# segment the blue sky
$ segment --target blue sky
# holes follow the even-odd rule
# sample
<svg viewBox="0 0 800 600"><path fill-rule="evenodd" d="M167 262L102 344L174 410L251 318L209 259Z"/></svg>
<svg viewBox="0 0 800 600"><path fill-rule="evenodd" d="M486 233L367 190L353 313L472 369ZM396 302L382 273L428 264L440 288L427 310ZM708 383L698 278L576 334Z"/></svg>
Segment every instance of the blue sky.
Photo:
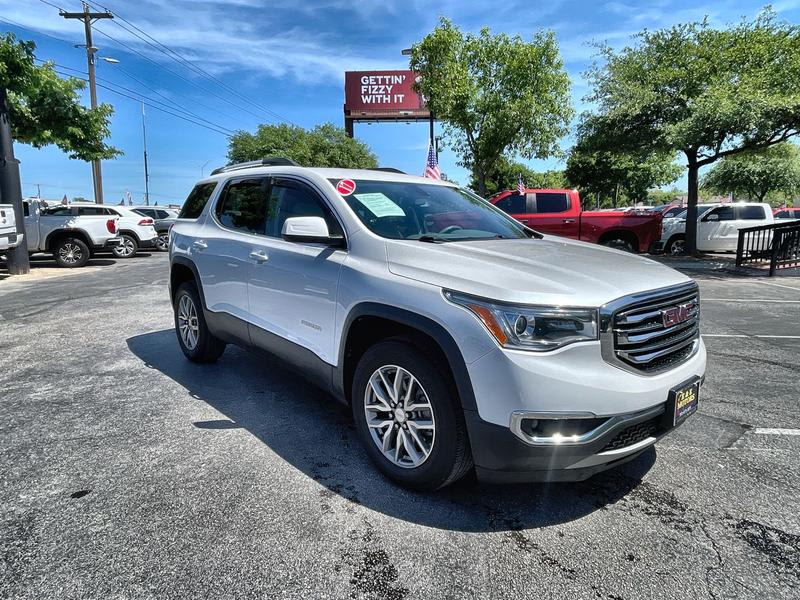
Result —
<svg viewBox="0 0 800 600"><path fill-rule="evenodd" d="M615 47L624 46L635 32L708 17L712 23L721 25L754 16L763 6L762 2L732 1L575 2L566 0L489 2L398 0L276 0L138 0L92 0L93 5L106 7L127 21L97 22L94 42L99 54L119 60L118 65L100 61L96 71L101 84L129 94L179 106L226 130L254 130L258 123L276 121L276 115L307 128L327 120L342 125L343 77L344 70L406 68L408 60L399 53L435 27L439 15L448 17L465 30L476 30L483 26L528 38L539 28L554 29L573 84L573 104L580 112L587 89L582 75L595 54L591 42L606 42ZM227 136L146 107L151 202L181 202L200 174L226 162ZM85 51L72 45L83 43L82 23L61 18L56 8L39 0L0 0L0 31L8 30L37 43L37 56L61 65L59 69L77 74L86 70ZM114 104L111 143L126 153L117 160L103 162L106 202L118 202L127 190L140 202L144 190L141 107L138 101L98 88L99 101ZM18 144L15 151L21 162L24 195L35 195L39 183L43 198L93 197L90 165L69 159L55 147L38 150ZM355 136L369 144L382 163L413 173L423 171L427 134L427 124L356 124ZM216 77L222 83L210 82L120 27L133 25ZM464 184L469 178L452 153L445 150L440 157L442 170ZM800 0L780 0L772 6L784 18L795 23L800 20ZM81 10L78 0L47 0L69 11ZM560 161L532 161L533 168L559 168ZM234 95L224 86L238 90L242 96Z"/></svg>

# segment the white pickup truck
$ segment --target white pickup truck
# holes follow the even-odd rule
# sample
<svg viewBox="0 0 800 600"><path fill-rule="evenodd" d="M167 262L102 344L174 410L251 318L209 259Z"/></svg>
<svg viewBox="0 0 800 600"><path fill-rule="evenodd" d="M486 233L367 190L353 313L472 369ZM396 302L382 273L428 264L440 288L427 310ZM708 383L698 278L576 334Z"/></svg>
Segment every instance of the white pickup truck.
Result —
<svg viewBox="0 0 800 600"><path fill-rule="evenodd" d="M35 198L30 198L23 201L26 244L30 253L45 252L52 254L58 266L70 268L85 266L95 250L114 248L121 243L117 226L118 216L99 215L95 216L78 215L77 208L67 205L59 205L48 208L45 203Z"/></svg>
<svg viewBox="0 0 800 600"><path fill-rule="evenodd" d="M15 247L21 243L24 237L21 233L17 232L15 222L15 213L13 207L7 204L0 204L0 253Z"/></svg>

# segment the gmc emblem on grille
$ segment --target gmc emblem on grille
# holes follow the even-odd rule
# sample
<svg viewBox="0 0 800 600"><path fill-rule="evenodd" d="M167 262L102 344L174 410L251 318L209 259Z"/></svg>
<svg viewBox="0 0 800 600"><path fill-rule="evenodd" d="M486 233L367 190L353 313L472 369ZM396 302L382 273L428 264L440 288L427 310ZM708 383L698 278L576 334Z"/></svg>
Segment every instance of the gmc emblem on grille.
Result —
<svg viewBox="0 0 800 600"><path fill-rule="evenodd" d="M697 306L696 303L688 303L666 309L661 311L662 321L665 328L674 326L689 320L694 315Z"/></svg>

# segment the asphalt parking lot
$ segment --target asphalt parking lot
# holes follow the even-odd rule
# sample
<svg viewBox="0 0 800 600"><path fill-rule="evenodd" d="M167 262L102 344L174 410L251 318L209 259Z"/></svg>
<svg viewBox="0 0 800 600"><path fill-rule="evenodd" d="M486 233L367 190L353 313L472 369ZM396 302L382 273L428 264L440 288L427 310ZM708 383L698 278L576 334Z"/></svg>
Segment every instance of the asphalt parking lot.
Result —
<svg viewBox="0 0 800 600"><path fill-rule="evenodd" d="M230 347L216 365L198 366L185 361L173 334L166 255L155 254L47 279L0 282L0 598L366 598L379 600L466 598L800 598L800 383L800 277L738 277L699 271L704 332L710 364L697 415L637 460L581 483L490 486L464 481L437 494L412 494L383 479L366 461L346 411L308 383L264 358Z"/></svg>

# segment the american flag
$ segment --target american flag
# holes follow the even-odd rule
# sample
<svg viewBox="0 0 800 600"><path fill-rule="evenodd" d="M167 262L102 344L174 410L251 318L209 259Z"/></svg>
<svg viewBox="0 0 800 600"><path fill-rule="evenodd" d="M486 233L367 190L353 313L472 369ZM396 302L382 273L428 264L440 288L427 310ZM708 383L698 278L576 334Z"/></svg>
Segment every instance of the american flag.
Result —
<svg viewBox="0 0 800 600"><path fill-rule="evenodd" d="M440 171L434 146L431 142L429 146L429 152L428 152L426 165L424 173L424 177L439 180L441 180L441 171Z"/></svg>
<svg viewBox="0 0 800 600"><path fill-rule="evenodd" d="M522 178L521 173L519 174L518 175L517 192L520 196L525 194L525 189Z"/></svg>

